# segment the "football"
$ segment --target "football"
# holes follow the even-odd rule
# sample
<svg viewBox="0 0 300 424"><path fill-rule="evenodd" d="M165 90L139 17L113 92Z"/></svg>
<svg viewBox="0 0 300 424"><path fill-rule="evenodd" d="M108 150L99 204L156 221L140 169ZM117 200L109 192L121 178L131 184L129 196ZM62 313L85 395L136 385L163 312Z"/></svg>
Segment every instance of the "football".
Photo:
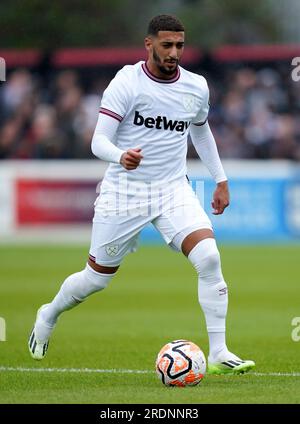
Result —
<svg viewBox="0 0 300 424"><path fill-rule="evenodd" d="M206 361L205 356L200 347L190 341L184 340L176 340L166 344L159 352L156 361L156 371L159 378L165 386L195 386L201 382L206 372Z"/></svg>

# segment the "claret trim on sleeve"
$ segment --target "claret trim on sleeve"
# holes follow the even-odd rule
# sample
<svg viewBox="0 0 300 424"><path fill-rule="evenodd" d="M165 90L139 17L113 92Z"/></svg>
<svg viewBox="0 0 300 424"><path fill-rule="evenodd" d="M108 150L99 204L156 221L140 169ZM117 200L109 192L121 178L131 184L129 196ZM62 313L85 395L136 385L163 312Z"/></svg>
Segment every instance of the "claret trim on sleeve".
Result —
<svg viewBox="0 0 300 424"><path fill-rule="evenodd" d="M120 122L123 120L123 117L112 111L108 109L101 107L99 111L99 113L101 113L109 116L113 118L114 118Z"/></svg>

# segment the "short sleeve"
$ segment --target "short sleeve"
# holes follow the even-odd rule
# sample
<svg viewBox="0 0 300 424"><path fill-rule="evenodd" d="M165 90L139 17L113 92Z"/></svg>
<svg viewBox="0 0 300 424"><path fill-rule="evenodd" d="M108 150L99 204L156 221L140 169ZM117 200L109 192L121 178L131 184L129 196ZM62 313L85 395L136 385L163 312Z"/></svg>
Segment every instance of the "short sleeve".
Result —
<svg viewBox="0 0 300 424"><path fill-rule="evenodd" d="M204 83L203 81L202 94L202 100L200 108L196 116L193 120L193 124L198 125L203 125L207 120L210 106L209 99L209 89L206 81L203 77Z"/></svg>
<svg viewBox="0 0 300 424"><path fill-rule="evenodd" d="M130 99L130 85L123 69L116 74L116 75L105 90L101 99L100 112L112 117L120 121L121 122L128 110L129 103Z"/></svg>

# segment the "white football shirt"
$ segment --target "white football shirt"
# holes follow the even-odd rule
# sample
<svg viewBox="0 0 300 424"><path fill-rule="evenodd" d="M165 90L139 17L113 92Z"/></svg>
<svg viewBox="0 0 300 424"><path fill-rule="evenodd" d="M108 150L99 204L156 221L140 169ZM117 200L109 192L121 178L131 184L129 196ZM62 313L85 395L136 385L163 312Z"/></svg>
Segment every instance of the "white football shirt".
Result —
<svg viewBox="0 0 300 424"><path fill-rule="evenodd" d="M170 80L159 79L150 72L145 62L141 61L133 65L126 65L114 77L104 92L101 103L100 113L105 114L117 119L120 123L114 140L111 140L116 146L125 151L129 149L138 147L142 149L143 158L136 170L127 171L118 163L110 163L105 175L106 182L116 184L121 174L126 174L127 181L143 181L151 183L155 181L163 183L172 181L186 175L187 140L190 124L202 124L206 122L209 108L209 90L204 77L186 70L179 66L176 75Z"/></svg>

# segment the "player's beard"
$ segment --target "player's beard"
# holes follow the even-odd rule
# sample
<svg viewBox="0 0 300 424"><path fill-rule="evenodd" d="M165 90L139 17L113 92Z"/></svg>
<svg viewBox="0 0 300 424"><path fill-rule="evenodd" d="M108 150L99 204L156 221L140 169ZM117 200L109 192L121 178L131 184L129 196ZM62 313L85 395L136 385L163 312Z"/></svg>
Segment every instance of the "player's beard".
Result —
<svg viewBox="0 0 300 424"><path fill-rule="evenodd" d="M171 76L176 73L178 66L178 60L176 60L175 65L176 65L174 69L167 69L156 52L154 48L153 49L153 57L154 61L160 72L166 75Z"/></svg>

